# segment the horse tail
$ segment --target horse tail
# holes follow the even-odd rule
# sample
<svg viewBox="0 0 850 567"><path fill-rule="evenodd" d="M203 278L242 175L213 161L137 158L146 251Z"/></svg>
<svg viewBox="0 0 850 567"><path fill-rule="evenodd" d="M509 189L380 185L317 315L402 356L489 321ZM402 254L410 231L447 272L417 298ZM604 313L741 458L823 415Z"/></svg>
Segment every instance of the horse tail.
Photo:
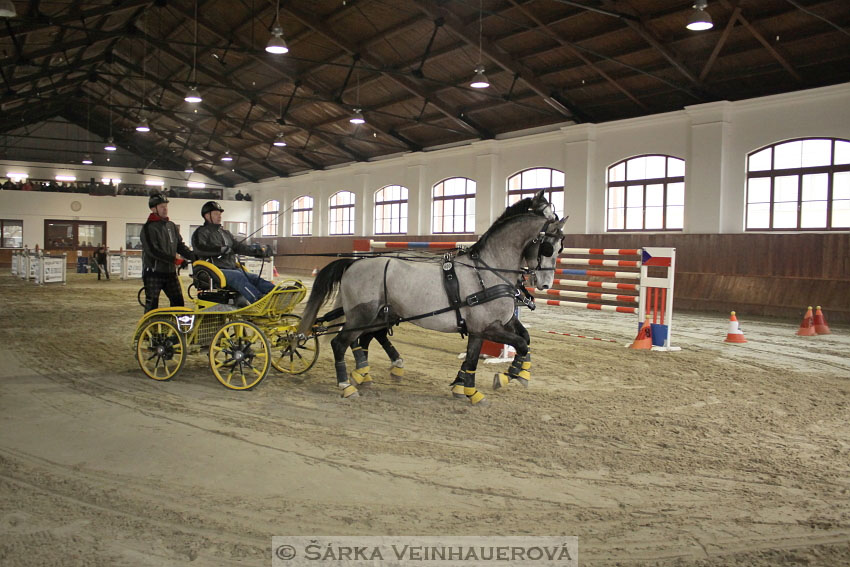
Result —
<svg viewBox="0 0 850 567"><path fill-rule="evenodd" d="M346 258L333 261L320 270L316 277L299 326L299 332L306 335L310 334L318 314L319 308L334 294L338 291L339 284L345 272L359 258Z"/></svg>

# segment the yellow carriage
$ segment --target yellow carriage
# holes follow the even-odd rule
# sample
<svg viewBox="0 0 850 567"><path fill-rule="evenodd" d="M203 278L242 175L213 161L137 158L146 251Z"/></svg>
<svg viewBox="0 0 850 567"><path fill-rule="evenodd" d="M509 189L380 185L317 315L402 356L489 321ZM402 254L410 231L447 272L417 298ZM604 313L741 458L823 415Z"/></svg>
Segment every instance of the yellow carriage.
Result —
<svg viewBox="0 0 850 567"><path fill-rule="evenodd" d="M319 347L316 336L304 337L297 333L300 317L292 312L306 295L306 287L298 279L279 282L273 290L251 305L240 308L233 305L237 292L226 289L225 275L213 264L201 260L193 262L193 284L197 293L193 307L175 307L161 308L145 313L137 325L133 342L137 360L143 372L152 379L163 381L172 379L181 369L188 354L207 351L211 370L221 384L233 390L248 390L259 384L265 377L271 367L286 374L300 374L312 367L318 356Z"/></svg>

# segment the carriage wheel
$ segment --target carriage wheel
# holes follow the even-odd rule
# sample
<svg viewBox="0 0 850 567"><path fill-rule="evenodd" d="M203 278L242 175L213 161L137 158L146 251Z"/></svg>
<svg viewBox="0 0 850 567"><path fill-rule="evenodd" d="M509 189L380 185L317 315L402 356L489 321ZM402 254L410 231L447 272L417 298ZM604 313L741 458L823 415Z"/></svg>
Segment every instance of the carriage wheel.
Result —
<svg viewBox="0 0 850 567"><path fill-rule="evenodd" d="M248 390L260 383L267 375L270 365L270 350L268 341L262 331L254 324L247 321L234 321L226 324L217 332L212 341L209 352L210 366L217 379L227 388L237 390Z"/></svg>
<svg viewBox="0 0 850 567"><path fill-rule="evenodd" d="M319 352L318 338L314 335L307 337L297 335L297 327L276 331L269 335L273 350L272 365L280 372L291 374L300 374L310 369L317 360Z"/></svg>
<svg viewBox="0 0 850 567"><path fill-rule="evenodd" d="M145 287L143 285L139 290L137 296L137 300L139 304L143 307L145 307L146 301Z"/></svg>
<svg viewBox="0 0 850 567"><path fill-rule="evenodd" d="M137 346L137 359L142 370L147 376L153 379L162 381L169 380L181 369L186 357L186 344L184 335L180 333L174 321L170 318L160 317L148 320L140 331Z"/></svg>

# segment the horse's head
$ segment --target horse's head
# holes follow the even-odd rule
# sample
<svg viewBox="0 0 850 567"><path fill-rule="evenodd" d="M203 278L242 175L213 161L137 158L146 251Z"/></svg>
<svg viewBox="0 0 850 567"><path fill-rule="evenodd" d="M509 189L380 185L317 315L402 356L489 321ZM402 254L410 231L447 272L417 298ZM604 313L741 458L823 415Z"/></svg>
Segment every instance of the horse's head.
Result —
<svg viewBox="0 0 850 567"><path fill-rule="evenodd" d="M549 289L553 283L557 258L563 247L564 234L562 230L567 218L559 220L553 212L553 220L547 219L539 233L525 248L523 252L523 257L530 270L531 284L539 290Z"/></svg>

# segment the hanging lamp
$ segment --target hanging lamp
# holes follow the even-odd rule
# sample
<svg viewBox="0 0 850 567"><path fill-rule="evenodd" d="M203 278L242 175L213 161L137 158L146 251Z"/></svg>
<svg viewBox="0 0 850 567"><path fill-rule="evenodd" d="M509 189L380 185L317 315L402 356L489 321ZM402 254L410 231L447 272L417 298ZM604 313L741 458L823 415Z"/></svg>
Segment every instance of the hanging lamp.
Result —
<svg viewBox="0 0 850 567"><path fill-rule="evenodd" d="M695 0L692 11L688 20L687 29L694 31L704 31L713 28L713 22L710 14L706 11L707 5L707 0Z"/></svg>

